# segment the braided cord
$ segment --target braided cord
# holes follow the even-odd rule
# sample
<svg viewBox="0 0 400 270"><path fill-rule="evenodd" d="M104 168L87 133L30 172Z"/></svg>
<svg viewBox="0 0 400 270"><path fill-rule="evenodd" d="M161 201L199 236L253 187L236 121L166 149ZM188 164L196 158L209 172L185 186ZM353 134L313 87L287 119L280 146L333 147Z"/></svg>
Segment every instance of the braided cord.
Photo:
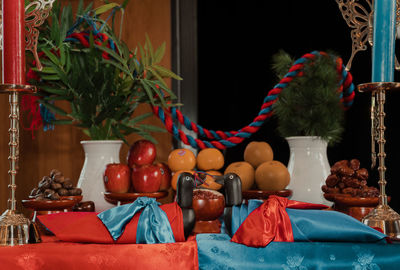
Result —
<svg viewBox="0 0 400 270"><path fill-rule="evenodd" d="M235 146L240 143L245 139L250 137L253 133L257 132L264 123L266 119L273 115L272 106L278 99L279 94L294 78L302 76L304 67L307 62L312 60L318 56L328 56L325 52L314 51L304 55L295 62L288 72L273 89L270 90L264 100L259 113L250 124L237 131L220 131L208 130L193 122L178 109L174 107L167 108L167 112L159 106L153 106L153 112L163 122L167 129L175 138L192 147L201 149L208 148L213 148L224 149ZM340 100L346 110L352 105L355 96L354 87L351 74L346 71L341 58L335 59L337 71L341 78L338 89L340 96ZM174 120L176 120L188 129L197 133L199 136L208 140L200 140L186 134L174 124Z"/></svg>

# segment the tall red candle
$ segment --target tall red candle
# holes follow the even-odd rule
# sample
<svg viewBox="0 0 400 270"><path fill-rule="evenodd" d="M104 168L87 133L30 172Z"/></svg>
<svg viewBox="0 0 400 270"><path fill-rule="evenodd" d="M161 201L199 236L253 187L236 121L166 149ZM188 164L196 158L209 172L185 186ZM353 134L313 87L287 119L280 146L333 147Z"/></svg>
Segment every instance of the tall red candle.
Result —
<svg viewBox="0 0 400 270"><path fill-rule="evenodd" d="M2 0L3 38L3 50L2 54L3 58L2 68L3 76L3 84L16 84L25 85L25 11L24 0Z"/></svg>

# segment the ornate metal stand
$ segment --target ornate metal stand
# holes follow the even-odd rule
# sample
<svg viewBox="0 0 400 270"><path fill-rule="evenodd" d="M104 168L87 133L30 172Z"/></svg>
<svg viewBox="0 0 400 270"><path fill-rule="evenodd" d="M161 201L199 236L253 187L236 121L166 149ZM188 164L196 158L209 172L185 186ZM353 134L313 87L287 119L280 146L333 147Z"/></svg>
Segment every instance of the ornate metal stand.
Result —
<svg viewBox="0 0 400 270"><path fill-rule="evenodd" d="M400 83L392 82L379 82L375 83L366 83L358 86L358 90L361 92L371 92L372 96L371 111L371 117L372 123L371 128L372 146L373 144L372 153L372 160L374 166L375 152L375 141L378 145L378 155L377 153L378 163L379 179L378 183L380 188L379 204L376 208L363 218L362 222L368 226L381 228L384 233L394 240L400 240L400 215L396 212L388 205L386 192L385 188L387 183L385 176L386 167L385 166L385 156L386 156L384 148L385 144L384 132L385 128L384 121L385 116L384 107L386 91L400 90Z"/></svg>
<svg viewBox="0 0 400 270"><path fill-rule="evenodd" d="M24 215L17 212L15 195L17 186L16 185L16 176L18 169L19 145L19 106L18 93L32 93L36 91L35 87L27 85L8 85L2 84L0 87L0 93L5 93L9 94L10 113L9 116L10 121L9 138L9 164L10 168L8 172L10 177L10 183L8 187L10 188L10 196L8 202L8 208L0 217L0 245L12 246L25 244L29 243L40 242L40 237L35 227L28 218L24 217Z"/></svg>

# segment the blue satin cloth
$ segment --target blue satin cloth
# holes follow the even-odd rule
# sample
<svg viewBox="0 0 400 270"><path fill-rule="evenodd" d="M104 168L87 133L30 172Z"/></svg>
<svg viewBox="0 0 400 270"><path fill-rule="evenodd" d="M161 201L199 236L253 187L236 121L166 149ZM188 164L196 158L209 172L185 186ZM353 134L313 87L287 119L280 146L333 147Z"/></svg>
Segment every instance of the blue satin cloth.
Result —
<svg viewBox="0 0 400 270"><path fill-rule="evenodd" d="M140 215L137 228L136 237L136 243L140 244L144 243L148 244L157 243L175 243L175 239L167 215L163 210L159 208L160 203L154 198L143 197L139 197L132 203L115 207L98 214L98 217L107 228L113 239L116 240L123 234L126 224L128 224L135 214L139 214L141 210L143 210Z"/></svg>
<svg viewBox="0 0 400 270"><path fill-rule="evenodd" d="M359 243L341 242L272 242L264 248L255 248L235 243L230 241L231 236L224 234L198 234L196 238L198 249L198 253L199 269L209 270L212 269L223 269L236 270L249 269L256 270L261 269L276 270L312 270L316 269L331 270L345 269L352 270L396 270L400 269L400 244Z"/></svg>
<svg viewBox="0 0 400 270"><path fill-rule="evenodd" d="M385 235L374 229L369 227L355 219L345 214L335 211L309 210L291 209L286 207L286 212L288 213L292 226L294 241L310 241L333 242L386 242ZM232 212L232 230L233 234L251 212L260 206L263 202L259 200L249 200L247 205L245 204L233 207Z"/></svg>

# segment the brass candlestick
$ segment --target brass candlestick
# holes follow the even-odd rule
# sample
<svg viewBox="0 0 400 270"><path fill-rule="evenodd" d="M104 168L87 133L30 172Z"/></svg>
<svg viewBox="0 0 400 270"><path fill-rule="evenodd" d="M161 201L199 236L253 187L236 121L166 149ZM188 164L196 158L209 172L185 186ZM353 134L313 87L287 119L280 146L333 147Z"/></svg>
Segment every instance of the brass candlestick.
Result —
<svg viewBox="0 0 400 270"><path fill-rule="evenodd" d="M29 243L35 243L40 241L40 237L33 223L22 214L17 212L16 205L16 175L18 171L19 145L19 93L32 93L36 92L36 88L29 85L24 85L2 84L0 87L0 93L4 93L9 94L10 113L9 116L10 121L9 138L9 168L10 183L8 186L10 189L10 196L8 200L8 208L0 217L0 245L7 246L21 245Z"/></svg>
<svg viewBox="0 0 400 270"><path fill-rule="evenodd" d="M374 166L374 158L377 156L378 162L379 181L378 182L380 190L379 201L379 205L366 216L362 220L363 223L371 227L378 227L389 237L394 240L400 240L400 215L396 212L388 205L386 192L385 188L387 183L385 176L386 169L385 164L385 160L386 154L384 149L385 143L384 133L385 129L384 120L385 116L384 107L386 91L400 90L400 83L394 82L378 82L374 83L366 83L358 86L358 90L361 92L371 92L372 97L371 108L371 122L372 156L372 161ZM375 143L378 143L378 151L377 155L375 153Z"/></svg>

